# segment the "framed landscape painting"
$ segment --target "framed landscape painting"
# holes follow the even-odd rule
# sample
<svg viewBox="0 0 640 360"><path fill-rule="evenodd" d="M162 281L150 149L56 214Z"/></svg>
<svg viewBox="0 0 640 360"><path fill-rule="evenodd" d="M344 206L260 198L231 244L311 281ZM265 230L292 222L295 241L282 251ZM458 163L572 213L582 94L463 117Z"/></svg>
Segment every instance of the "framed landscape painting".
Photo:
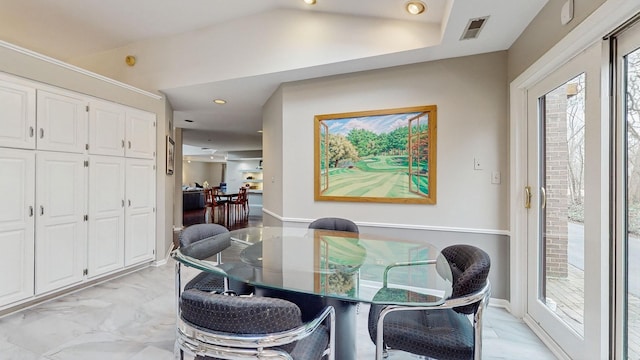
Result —
<svg viewBox="0 0 640 360"><path fill-rule="evenodd" d="M437 107L434 105L347 113L318 115L314 119L314 181L315 201L345 201L423 204L436 204L436 151Z"/></svg>

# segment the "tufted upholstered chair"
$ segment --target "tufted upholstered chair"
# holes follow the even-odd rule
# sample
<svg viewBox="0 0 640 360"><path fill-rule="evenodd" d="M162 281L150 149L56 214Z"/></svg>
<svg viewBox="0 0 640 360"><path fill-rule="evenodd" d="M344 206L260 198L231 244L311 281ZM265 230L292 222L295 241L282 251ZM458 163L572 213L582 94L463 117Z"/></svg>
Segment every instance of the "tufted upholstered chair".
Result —
<svg viewBox="0 0 640 360"><path fill-rule="evenodd" d="M452 276L452 294L442 305L434 307L412 307L372 305L370 309L368 325L370 336L377 347L377 358L381 360L383 352L379 339L383 339L385 348L396 349L436 359L459 360L481 358L482 330L482 314L490 294L490 285L487 279L490 268L490 258L482 249L468 245L453 245L442 250L443 255L449 263ZM408 293L406 290L394 289ZM382 334L377 333L381 328Z"/></svg>
<svg viewBox="0 0 640 360"><path fill-rule="evenodd" d="M230 281L219 275L205 272L202 272L197 275L185 285L184 290L193 289L197 289L209 292L222 292L231 290L239 294L248 294L253 292L253 287L237 281ZM229 232L226 227L216 224L195 224L186 228L181 231L178 238L180 247L182 247L196 243L204 239ZM218 262L222 268L228 272L233 270L234 264L220 264L222 263L219 253L230 245L230 237L222 238L216 243L208 242L199 246L199 244L193 245L189 255L198 258L206 258L218 253Z"/></svg>
<svg viewBox="0 0 640 360"><path fill-rule="evenodd" d="M183 291L180 300L180 316L178 325L177 342L182 355L185 350L196 355L196 359L269 358L311 360L320 359L324 356L332 360L334 339L333 332L335 316L332 307L328 307L312 321L303 324L300 310L296 305L288 301L276 298L233 296L203 292L196 289Z"/></svg>
<svg viewBox="0 0 640 360"><path fill-rule="evenodd" d="M318 229L331 230L351 232L355 233L359 233L359 229L357 225L352 221L347 219L332 217L324 217L316 220L309 224L308 229Z"/></svg>

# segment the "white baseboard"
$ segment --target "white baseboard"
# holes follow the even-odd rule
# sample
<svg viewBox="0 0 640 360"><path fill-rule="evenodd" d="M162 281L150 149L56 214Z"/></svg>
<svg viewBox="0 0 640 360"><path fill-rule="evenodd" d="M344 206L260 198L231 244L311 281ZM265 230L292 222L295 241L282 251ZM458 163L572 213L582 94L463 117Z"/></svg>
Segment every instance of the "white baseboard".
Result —
<svg viewBox="0 0 640 360"><path fill-rule="evenodd" d="M502 308L506 310L511 313L510 308L510 302L504 299L490 298L488 306Z"/></svg>

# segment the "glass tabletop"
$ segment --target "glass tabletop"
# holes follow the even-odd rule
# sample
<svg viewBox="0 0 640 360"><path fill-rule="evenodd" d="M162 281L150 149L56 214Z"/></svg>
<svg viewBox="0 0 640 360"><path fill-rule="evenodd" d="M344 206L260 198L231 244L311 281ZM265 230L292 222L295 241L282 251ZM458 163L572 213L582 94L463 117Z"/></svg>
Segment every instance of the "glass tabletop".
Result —
<svg viewBox="0 0 640 360"><path fill-rule="evenodd" d="M331 297L344 300L382 304L421 305L438 305L450 296L452 288L452 274L447 261L436 247L428 243L411 241L399 238L386 238L375 235L291 227L256 227L241 229L211 237L173 251L172 257L183 264L205 271L220 274L259 287L270 288ZM217 255L220 251L224 269L219 267Z"/></svg>

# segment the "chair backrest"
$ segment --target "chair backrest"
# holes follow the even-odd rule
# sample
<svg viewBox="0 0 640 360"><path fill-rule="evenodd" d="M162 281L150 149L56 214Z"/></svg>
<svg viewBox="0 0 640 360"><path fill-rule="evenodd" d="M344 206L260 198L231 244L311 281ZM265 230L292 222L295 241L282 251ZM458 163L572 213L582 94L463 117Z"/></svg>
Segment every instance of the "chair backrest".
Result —
<svg viewBox="0 0 640 360"><path fill-rule="evenodd" d="M238 192L238 196L236 198L234 202L240 204L244 203L247 199L247 188L245 187L240 187Z"/></svg>
<svg viewBox="0 0 640 360"><path fill-rule="evenodd" d="M359 233L359 229L357 225L353 221L346 219L342 218L330 217L323 217L325 218L320 218L312 222L307 228L314 229L332 230Z"/></svg>
<svg viewBox="0 0 640 360"><path fill-rule="evenodd" d="M223 233L228 232L228 229L221 225L215 224L194 224L183 229L180 233L178 238L180 246L182 247L204 239L210 237Z"/></svg>
<svg viewBox="0 0 640 360"><path fill-rule="evenodd" d="M451 298L463 297L474 293L485 287L490 269L490 258L488 254L482 250L474 246L468 245L453 245L443 249L442 253L449 263L453 277L453 288ZM453 309L460 313L469 314L474 313L478 304L464 306Z"/></svg>
<svg viewBox="0 0 640 360"><path fill-rule="evenodd" d="M186 321L203 329L232 334L269 334L289 330L302 325L301 312L298 306L291 302L281 299L266 297L252 297L230 296L219 294L209 293L194 289L190 289L183 292L180 299L181 318ZM290 344L280 347L287 351L291 351L295 344Z"/></svg>
<svg viewBox="0 0 640 360"><path fill-rule="evenodd" d="M213 189L209 188L205 189L204 188L205 205L207 206L211 206L215 204L214 192Z"/></svg>

